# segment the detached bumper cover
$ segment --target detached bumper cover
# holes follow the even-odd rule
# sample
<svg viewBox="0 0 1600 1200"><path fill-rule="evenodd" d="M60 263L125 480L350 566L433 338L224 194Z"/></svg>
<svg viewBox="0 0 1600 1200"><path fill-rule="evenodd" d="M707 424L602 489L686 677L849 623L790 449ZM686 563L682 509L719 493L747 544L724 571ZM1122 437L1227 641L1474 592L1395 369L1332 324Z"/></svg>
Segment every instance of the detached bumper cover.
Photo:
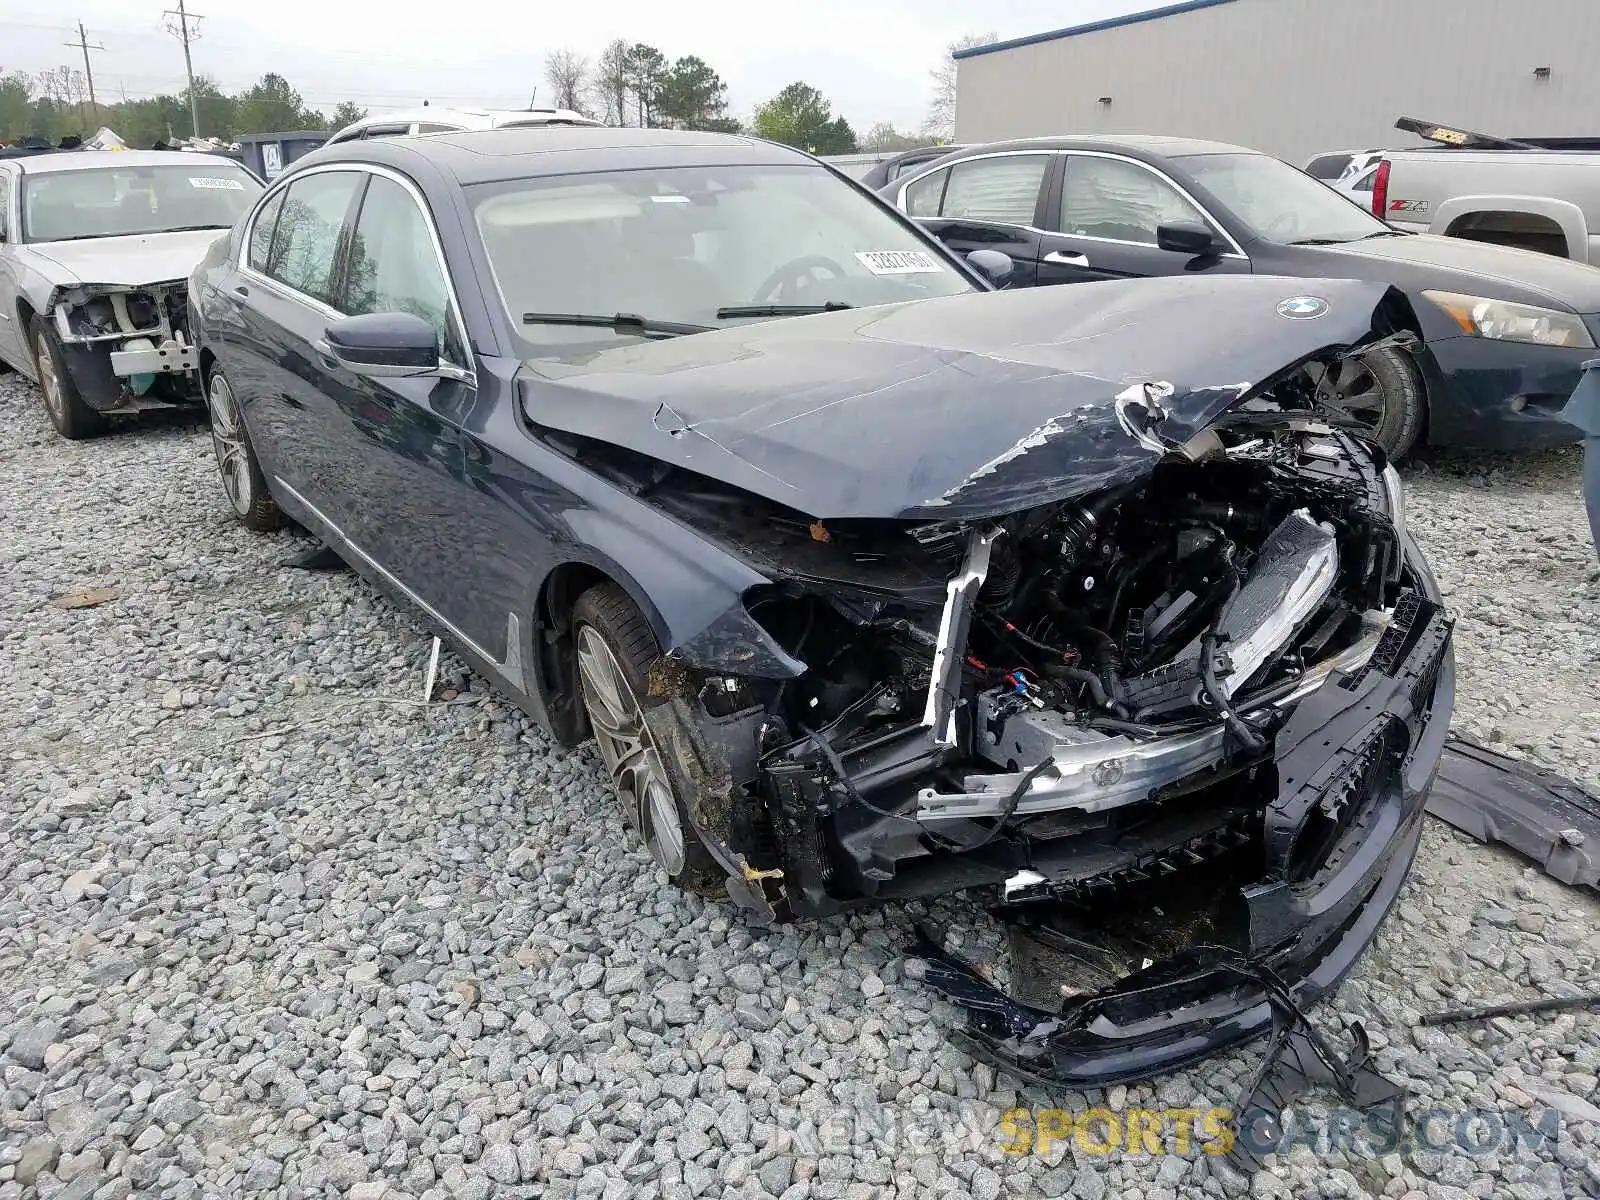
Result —
<svg viewBox="0 0 1600 1200"><path fill-rule="evenodd" d="M1271 1029L1283 996L1301 1005L1324 996L1353 967L1396 899L1416 854L1424 807L1446 739L1455 686L1449 620L1437 604L1413 595L1403 602L1369 665L1353 675L1336 674L1304 700L1277 737L1274 757L1281 791L1262 818L1269 870L1242 894L1249 911L1247 949L1194 946L1127 977L1111 989L1071 1003L1059 1014L1019 1004L926 936L913 952L929 961L924 981L969 1013L966 1029L956 1037L972 1053L1024 1078L1079 1087L1103 1086L1177 1068ZM1335 821L1336 837L1306 837L1316 812Z"/></svg>

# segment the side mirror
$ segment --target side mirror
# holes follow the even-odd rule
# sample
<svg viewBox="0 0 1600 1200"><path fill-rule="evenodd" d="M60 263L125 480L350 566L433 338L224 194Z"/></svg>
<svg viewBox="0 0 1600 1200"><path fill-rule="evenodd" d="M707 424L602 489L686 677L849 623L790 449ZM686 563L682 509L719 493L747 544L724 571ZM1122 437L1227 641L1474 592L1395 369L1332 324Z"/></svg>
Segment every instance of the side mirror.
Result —
<svg viewBox="0 0 1600 1200"><path fill-rule="evenodd" d="M1216 252L1216 244L1211 231L1202 225L1191 223L1160 224L1157 229L1157 244L1160 249L1194 256Z"/></svg>
<svg viewBox="0 0 1600 1200"><path fill-rule="evenodd" d="M966 254L966 261L986 279L998 288L1004 286L1014 272L1015 264L1011 257L1003 252L991 249L977 249Z"/></svg>
<svg viewBox="0 0 1600 1200"><path fill-rule="evenodd" d="M356 374L368 378L399 378L425 375L438 370L440 364L437 334L432 324L410 313L388 312L347 317L328 324L324 344L317 348L336 359Z"/></svg>

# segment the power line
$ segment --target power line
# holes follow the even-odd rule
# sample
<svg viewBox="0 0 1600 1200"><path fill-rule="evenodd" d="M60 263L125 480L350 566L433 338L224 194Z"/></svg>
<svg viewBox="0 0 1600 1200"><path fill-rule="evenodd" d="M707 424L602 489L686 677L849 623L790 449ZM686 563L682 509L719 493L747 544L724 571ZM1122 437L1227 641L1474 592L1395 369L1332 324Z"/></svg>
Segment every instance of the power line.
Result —
<svg viewBox="0 0 1600 1200"><path fill-rule="evenodd" d="M66 42L66 46L74 46L82 50L91 112L98 108L95 94L90 51L105 51L104 44L88 44L82 20L77 22L78 42ZM83 118L82 106L80 101L80 121L87 127L87 121Z"/></svg>
<svg viewBox="0 0 1600 1200"><path fill-rule="evenodd" d="M184 0L178 0L177 10L164 10L164 16L168 18L167 29L181 40L184 53L191 117L192 137L199 138L197 96L195 91L190 48L191 37L197 37L200 16L196 14L188 14L185 9ZM175 16L177 23L177 29L173 31L171 20ZM191 34L190 23L191 17L195 22L195 30Z"/></svg>

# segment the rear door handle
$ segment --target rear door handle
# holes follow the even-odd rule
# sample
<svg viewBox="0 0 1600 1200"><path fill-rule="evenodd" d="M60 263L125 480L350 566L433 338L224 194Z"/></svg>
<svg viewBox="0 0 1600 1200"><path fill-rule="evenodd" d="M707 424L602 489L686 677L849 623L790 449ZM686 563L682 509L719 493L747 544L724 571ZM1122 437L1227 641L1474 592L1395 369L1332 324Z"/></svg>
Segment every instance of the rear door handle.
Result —
<svg viewBox="0 0 1600 1200"><path fill-rule="evenodd" d="M1090 265L1087 255L1062 251L1049 251L1042 260L1047 264L1086 267Z"/></svg>

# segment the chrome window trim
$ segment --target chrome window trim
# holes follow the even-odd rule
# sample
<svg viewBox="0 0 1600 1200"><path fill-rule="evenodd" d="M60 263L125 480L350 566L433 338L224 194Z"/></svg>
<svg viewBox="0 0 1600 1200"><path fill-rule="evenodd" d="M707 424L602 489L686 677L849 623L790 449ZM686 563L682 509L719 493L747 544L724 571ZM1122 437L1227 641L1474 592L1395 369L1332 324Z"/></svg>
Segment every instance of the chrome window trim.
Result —
<svg viewBox="0 0 1600 1200"><path fill-rule="evenodd" d="M1108 151L1068 149L1031 149L1001 151L959 159L956 163L934 162L929 169L907 179L896 192L895 207L909 217L904 205L906 189L937 170L949 170L964 162L1029 154L1043 154L1066 158L1077 156L1109 159L1134 165L1145 170L1175 190L1226 240L1231 250L1217 257L1248 261L1248 256L1222 223L1184 187L1164 172L1148 163L1124 154ZM1010 226L1045 236L1056 236L1151 249L1159 249L1153 243L1098 237L1041 229L1030 224L990 221L984 223ZM912 220L944 219L923 217Z"/></svg>
<svg viewBox="0 0 1600 1200"><path fill-rule="evenodd" d="M271 197L280 189L287 190L295 181L317 174L339 172L362 173L385 177L404 189L421 212L446 287L449 309L446 320L454 326L463 353L469 360L467 365L449 363L441 357L441 366L453 366L460 375L450 375L476 387L475 358L462 315L463 311L442 248L442 243L429 207L419 189L406 177L388 167L364 162L339 162L318 165L295 172L264 192L243 231L235 267L240 274L288 297L307 304L336 320L348 315L319 300L251 268L248 263L249 249L256 221Z"/></svg>

